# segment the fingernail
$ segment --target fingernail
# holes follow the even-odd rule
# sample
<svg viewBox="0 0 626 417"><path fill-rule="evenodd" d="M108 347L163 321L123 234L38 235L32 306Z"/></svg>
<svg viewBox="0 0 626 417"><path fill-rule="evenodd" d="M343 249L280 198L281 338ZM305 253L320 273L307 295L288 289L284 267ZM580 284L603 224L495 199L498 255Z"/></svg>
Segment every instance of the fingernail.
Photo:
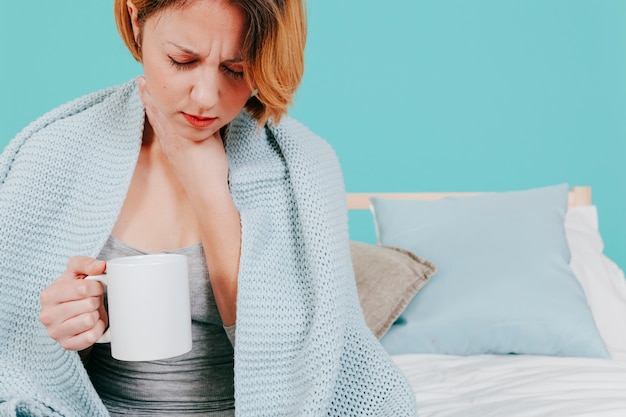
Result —
<svg viewBox="0 0 626 417"><path fill-rule="evenodd" d="M145 83L145 80L143 76L138 76L136 79L137 84L141 87L143 87Z"/></svg>

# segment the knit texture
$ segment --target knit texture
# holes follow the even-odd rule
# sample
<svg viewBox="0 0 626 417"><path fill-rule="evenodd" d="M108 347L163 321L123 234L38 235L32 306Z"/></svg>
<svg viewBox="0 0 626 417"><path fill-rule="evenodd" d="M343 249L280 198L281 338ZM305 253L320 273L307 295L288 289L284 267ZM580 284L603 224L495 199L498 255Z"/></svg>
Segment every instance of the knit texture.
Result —
<svg viewBox="0 0 626 417"><path fill-rule="evenodd" d="M232 123L224 143L230 164L229 180L232 196L241 214L242 244L238 283L235 370L236 416L380 416L399 417L416 415L415 400L407 382L364 323L358 300L351 263L343 182L337 158L330 146L296 121L288 118L260 129L244 112ZM134 81L74 100L39 118L10 142L0 158L0 416L104 416L108 414L95 392L76 352L66 351L47 335L45 328L38 322L40 292L63 272L69 257L79 254L94 257L100 252L116 221L130 183L140 148L145 113Z"/></svg>

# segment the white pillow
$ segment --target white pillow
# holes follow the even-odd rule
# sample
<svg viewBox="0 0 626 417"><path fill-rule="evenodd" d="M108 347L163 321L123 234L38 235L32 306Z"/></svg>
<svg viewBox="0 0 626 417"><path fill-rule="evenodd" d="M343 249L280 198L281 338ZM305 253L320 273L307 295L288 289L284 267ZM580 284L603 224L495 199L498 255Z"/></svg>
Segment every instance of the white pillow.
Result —
<svg viewBox="0 0 626 417"><path fill-rule="evenodd" d="M570 266L583 288L597 327L612 358L616 360L626 360L626 282L623 271L611 260L603 254L604 244L598 229L598 221L597 208L593 206L571 207L567 212L565 219L566 234L570 248L571 256Z"/></svg>

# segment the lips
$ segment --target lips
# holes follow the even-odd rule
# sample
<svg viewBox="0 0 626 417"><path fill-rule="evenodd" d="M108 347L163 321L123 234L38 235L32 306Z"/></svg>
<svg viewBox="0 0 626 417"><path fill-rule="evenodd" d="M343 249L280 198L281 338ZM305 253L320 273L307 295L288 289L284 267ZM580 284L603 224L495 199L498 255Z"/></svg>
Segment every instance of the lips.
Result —
<svg viewBox="0 0 626 417"><path fill-rule="evenodd" d="M217 118L207 117L202 117L188 114L183 112L182 114L188 123L192 126L198 128L204 128L208 127L214 123Z"/></svg>

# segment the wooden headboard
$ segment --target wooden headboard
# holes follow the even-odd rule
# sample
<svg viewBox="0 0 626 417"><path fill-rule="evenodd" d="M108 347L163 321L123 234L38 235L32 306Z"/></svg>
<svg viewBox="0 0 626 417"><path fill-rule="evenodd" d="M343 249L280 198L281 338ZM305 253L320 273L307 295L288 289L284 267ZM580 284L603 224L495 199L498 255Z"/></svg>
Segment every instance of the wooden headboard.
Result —
<svg viewBox="0 0 626 417"><path fill-rule="evenodd" d="M397 193L347 193L347 204L349 210L368 210L370 206L369 198L374 196L386 198L399 199L410 199L435 200L443 197L458 196L470 196L480 194L476 192L462 192L458 193L452 192L428 193L411 193L407 192ZM569 193L569 207L582 206L591 205L591 187L587 186L574 186Z"/></svg>

